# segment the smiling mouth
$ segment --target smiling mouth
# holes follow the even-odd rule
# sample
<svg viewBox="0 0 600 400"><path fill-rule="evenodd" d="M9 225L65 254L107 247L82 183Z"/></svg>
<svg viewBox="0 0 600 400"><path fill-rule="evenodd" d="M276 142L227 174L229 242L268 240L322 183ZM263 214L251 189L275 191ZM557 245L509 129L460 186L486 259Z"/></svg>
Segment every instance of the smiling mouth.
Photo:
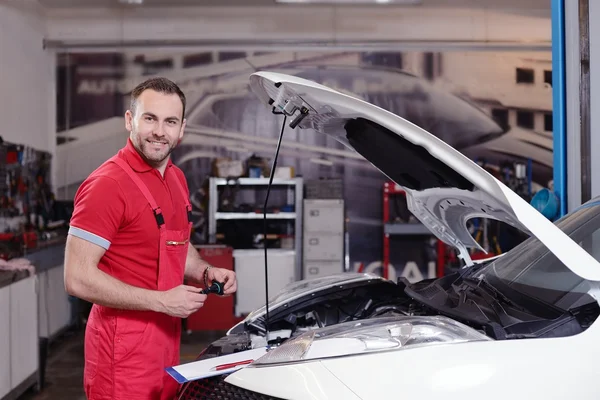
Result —
<svg viewBox="0 0 600 400"><path fill-rule="evenodd" d="M168 142L158 141L154 141L148 140L149 143L153 145L166 145L167 143Z"/></svg>

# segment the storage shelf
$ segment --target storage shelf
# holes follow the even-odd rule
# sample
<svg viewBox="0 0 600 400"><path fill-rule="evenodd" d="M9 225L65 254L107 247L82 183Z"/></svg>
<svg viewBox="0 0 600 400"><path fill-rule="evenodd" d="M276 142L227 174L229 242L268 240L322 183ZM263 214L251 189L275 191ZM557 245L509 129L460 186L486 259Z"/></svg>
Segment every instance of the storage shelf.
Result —
<svg viewBox="0 0 600 400"><path fill-rule="evenodd" d="M264 255L264 248L257 248L253 249L233 249L233 257L239 257L245 255ZM267 256L276 255L295 254L295 249L273 248L267 248Z"/></svg>
<svg viewBox="0 0 600 400"><path fill-rule="evenodd" d="M384 233L390 235L433 235L433 233L422 224L418 223L385 223L384 226Z"/></svg>
<svg viewBox="0 0 600 400"><path fill-rule="evenodd" d="M291 207L271 209L273 211L279 210L282 212L267 212L266 217L269 221L281 224L286 228L280 233L288 235L294 234L293 249L269 249L267 253L273 256L292 257L293 263L289 267L294 270L289 272L296 281L302 277L303 214L302 202L304 186L302 177L286 178L273 179L272 185L277 187L279 197L278 204L294 205ZM208 243L214 244L218 242L217 236L223 232L218 232L217 226L224 223L219 221L242 221L259 221L265 218L262 208L250 208L250 212L219 212L220 198L225 190L225 185L239 186L244 195L230 201L234 203L260 204L263 197L262 193L269 183L269 178L250 178L246 177L234 179L211 177L209 181L208 236ZM245 284L240 283L238 287L238 298L243 298L255 290L256 282L247 279ZM265 249L234 249L234 256L240 251L250 251L246 254L258 255L263 253ZM256 224L244 223L250 227ZM261 228L259 233L264 233ZM256 230L256 226L250 229ZM271 268L276 269L272 264Z"/></svg>
<svg viewBox="0 0 600 400"><path fill-rule="evenodd" d="M219 212L215 214L215 219L220 220L231 220L238 219L236 220L247 219L263 219L264 217L263 213L253 213L255 212L247 213L225 212ZM296 219L296 213L288 212L281 212L279 213L267 213L266 218L269 219Z"/></svg>
<svg viewBox="0 0 600 400"><path fill-rule="evenodd" d="M220 178L214 179L216 186L231 185L269 185L269 178L245 178L231 179ZM296 179L273 179L272 185L296 185L299 181Z"/></svg>

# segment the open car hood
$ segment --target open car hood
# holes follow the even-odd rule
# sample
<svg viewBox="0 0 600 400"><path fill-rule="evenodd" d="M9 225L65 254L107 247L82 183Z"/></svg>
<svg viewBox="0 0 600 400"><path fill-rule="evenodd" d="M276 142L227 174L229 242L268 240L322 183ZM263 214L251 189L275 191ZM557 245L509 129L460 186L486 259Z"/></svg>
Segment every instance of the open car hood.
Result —
<svg viewBox="0 0 600 400"><path fill-rule="evenodd" d="M409 209L437 238L456 248L467 265L473 265L467 249L476 248L483 250L468 231L466 223L470 219L478 217L495 219L509 224L538 238L574 273L587 280L600 281L600 264L551 222L510 189L457 150L420 127L398 116L372 104L308 80L288 75L262 71L250 75L250 87L260 100L277 114L287 114L290 126L314 131L331 136L344 145L360 154L385 175L405 190Z"/></svg>

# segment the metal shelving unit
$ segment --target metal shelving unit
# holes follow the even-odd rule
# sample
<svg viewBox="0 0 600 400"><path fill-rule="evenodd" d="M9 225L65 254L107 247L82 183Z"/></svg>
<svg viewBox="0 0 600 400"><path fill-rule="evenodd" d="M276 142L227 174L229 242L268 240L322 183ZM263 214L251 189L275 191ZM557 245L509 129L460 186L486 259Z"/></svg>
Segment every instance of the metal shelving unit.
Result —
<svg viewBox="0 0 600 400"><path fill-rule="evenodd" d="M218 210L219 198L219 187L229 185L251 187L253 186L265 188L269 183L269 178L241 178L233 179L217 178L211 177L209 180L209 210L208 231L209 243L216 243L217 227L217 221L222 220L263 220L263 213L254 211L248 212L224 212ZM302 275L302 248L303 216L302 211L303 207L302 203L303 197L303 178L293 178L291 179L274 179L271 185L279 187L284 186L288 188L287 193L287 204L294 204L294 212L280 212L267 214L267 219L272 220L294 220L294 247L295 267L294 271L296 280L300 279ZM244 251L254 251L262 253L264 249L244 249ZM278 249L270 249L267 251L275 253Z"/></svg>
<svg viewBox="0 0 600 400"><path fill-rule="evenodd" d="M214 214L215 220L228 220L235 219L239 220L246 219L263 219L264 217L262 213L258 213L252 212L248 213L228 212L218 212ZM267 213L266 218L269 219L296 219L298 213L284 212L279 213Z"/></svg>

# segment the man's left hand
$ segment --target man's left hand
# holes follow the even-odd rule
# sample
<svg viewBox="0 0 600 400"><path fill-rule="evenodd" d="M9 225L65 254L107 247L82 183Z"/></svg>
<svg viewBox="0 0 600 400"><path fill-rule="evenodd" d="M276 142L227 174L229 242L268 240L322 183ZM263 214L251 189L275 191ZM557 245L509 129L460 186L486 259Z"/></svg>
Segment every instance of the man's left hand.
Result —
<svg viewBox="0 0 600 400"><path fill-rule="evenodd" d="M235 272L231 270L220 268L213 267L208 270L207 275L208 287L215 281L220 282L224 284L224 296L232 294L236 292L237 288L237 281Z"/></svg>

